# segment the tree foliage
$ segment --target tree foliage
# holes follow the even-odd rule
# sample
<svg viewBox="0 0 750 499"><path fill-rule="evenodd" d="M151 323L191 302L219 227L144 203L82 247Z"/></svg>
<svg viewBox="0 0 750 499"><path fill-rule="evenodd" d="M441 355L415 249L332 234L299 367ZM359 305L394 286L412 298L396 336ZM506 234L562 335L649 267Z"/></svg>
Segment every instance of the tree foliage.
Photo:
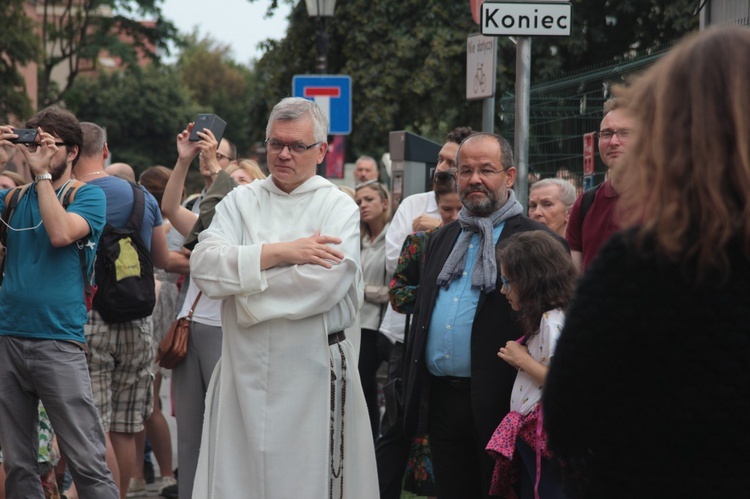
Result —
<svg viewBox="0 0 750 499"><path fill-rule="evenodd" d="M406 129L440 142L447 131L457 126L468 125L478 130L481 126L481 103L465 101L466 37L480 31L471 18L468 2L447 2L440 0L350 0L337 2L335 17L329 21L328 73L349 74L353 81L353 131L349 139L349 159L364 153L377 155L388 149L388 131ZM591 66L620 60L636 50L648 50L674 40L697 27L696 2L692 0L661 1L657 0L634 0L627 2L573 0L573 34L566 38L535 38L532 42L532 84ZM268 40L264 45L266 53L256 65L257 88L250 104L250 114L256 126L264 125L273 103L290 94L293 74L315 73L315 22L307 16L304 3L293 0L280 0L294 5L286 38L279 42ZM514 92L516 47L509 38L498 38L497 94ZM269 9L271 14L278 2L274 1Z"/></svg>
<svg viewBox="0 0 750 499"><path fill-rule="evenodd" d="M87 77L79 78L69 92L66 101L69 107L81 121L91 121L106 128L113 161L129 163L138 173L147 167L155 165L172 166L176 159L175 137L194 117L198 108L192 102L188 90L184 86L176 70L165 67L153 66L145 69L136 67L120 72L108 74L102 72L95 78Z"/></svg>
<svg viewBox="0 0 750 499"><path fill-rule="evenodd" d="M27 95L25 82L19 71L19 67L27 65L36 59L39 47L38 39L34 34L32 21L24 13L24 0L4 0L0 6L0 25L4 27L0 32L0 122L8 124L11 114L19 120L28 117L32 112L30 100Z"/></svg>
<svg viewBox="0 0 750 499"><path fill-rule="evenodd" d="M236 145L240 154L246 156L252 145L250 119L247 111L249 90L252 85L252 73L250 69L235 62L232 57L231 49L227 45L221 44L209 37L199 38L197 30L183 38L182 43L183 48L176 65L182 81L196 103L200 106L201 112L215 113L227 122L226 137Z"/></svg>
<svg viewBox="0 0 750 499"><path fill-rule="evenodd" d="M466 102L464 84L466 37L472 30L471 16L466 6L434 0L406 0L399 2L380 0L364 1L339 2L336 8L336 16L329 23L328 72L332 74L349 74L353 81L353 133L348 137L350 158L365 153L378 156L387 150L389 131L404 129L441 141L449 130L459 125L479 126L481 118L481 104ZM251 110L255 122L265 124L272 104L290 94L293 74L315 73L315 23L307 15L303 2L292 10L286 38L280 42L266 42L267 52L256 65L259 81L259 95L255 96Z"/></svg>
<svg viewBox="0 0 750 499"><path fill-rule="evenodd" d="M36 7L43 13L39 29L43 46L42 59L39 64L38 99L41 107L63 101L81 71L98 68L98 57L103 51L129 65L136 63L139 58L156 59L156 51L167 50L167 43L176 37L176 27L162 18L158 0L41 0ZM67 75L62 84L58 84L53 76L54 72L60 70ZM147 23L140 22L134 17L155 19Z"/></svg>

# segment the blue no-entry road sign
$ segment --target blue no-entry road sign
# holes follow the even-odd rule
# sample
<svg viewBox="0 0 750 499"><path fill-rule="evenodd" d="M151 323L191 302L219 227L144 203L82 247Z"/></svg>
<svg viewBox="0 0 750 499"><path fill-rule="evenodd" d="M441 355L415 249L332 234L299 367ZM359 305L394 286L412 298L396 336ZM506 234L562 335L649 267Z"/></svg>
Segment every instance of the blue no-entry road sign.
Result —
<svg viewBox="0 0 750 499"><path fill-rule="evenodd" d="M315 101L329 118L331 135L347 135L351 133L352 123L352 108L351 77L343 75L294 75L293 80L293 96L306 98Z"/></svg>

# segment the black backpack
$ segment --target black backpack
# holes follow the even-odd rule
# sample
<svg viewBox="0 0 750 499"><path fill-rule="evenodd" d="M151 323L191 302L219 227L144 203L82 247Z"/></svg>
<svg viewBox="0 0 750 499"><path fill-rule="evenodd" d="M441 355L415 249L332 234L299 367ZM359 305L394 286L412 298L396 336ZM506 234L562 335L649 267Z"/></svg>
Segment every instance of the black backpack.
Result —
<svg viewBox="0 0 750 499"><path fill-rule="evenodd" d="M98 289L94 297L93 308L98 311L104 321L108 323L122 323L150 316L156 303L154 271L150 253L140 234L145 207L145 197L141 187L133 182L129 182L133 191L133 205L129 220L124 228L116 228L108 223L105 226L97 248L97 256L95 266L95 278Z"/></svg>

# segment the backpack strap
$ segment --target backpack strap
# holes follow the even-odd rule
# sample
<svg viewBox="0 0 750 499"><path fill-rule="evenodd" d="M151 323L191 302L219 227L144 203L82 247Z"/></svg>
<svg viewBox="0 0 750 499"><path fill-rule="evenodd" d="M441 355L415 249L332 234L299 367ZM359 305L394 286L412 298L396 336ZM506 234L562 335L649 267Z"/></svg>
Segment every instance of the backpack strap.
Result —
<svg viewBox="0 0 750 499"><path fill-rule="evenodd" d="M66 183L61 192L59 197L62 201L63 208L66 208L74 201L75 195L78 189L86 184L83 182L77 180L71 179Z"/></svg>
<svg viewBox="0 0 750 499"><path fill-rule="evenodd" d="M89 294L92 293L91 286L88 275L88 267L86 261L84 238L75 241L78 252L83 284L85 294ZM75 195L78 189L86 184L83 182L77 180L71 179L65 185L59 195L62 201L62 206L66 209L74 201Z"/></svg>
<svg viewBox="0 0 750 499"><path fill-rule="evenodd" d="M145 206L145 197L141 186L133 182L129 182L133 191L133 204L130 217L126 227L136 233L140 233L140 229L143 221Z"/></svg>
<svg viewBox="0 0 750 499"><path fill-rule="evenodd" d="M603 184L601 183L585 191L582 197L581 208L581 227L583 226L583 222L586 216L586 215L594 201L596 193Z"/></svg>
<svg viewBox="0 0 750 499"><path fill-rule="evenodd" d="M7 247L8 225L20 199L33 184L32 182L24 185L13 188L6 194L5 201L5 209L2 216L2 223L0 223L0 242L7 253ZM0 284L2 283L4 275L5 255L4 255L0 262Z"/></svg>

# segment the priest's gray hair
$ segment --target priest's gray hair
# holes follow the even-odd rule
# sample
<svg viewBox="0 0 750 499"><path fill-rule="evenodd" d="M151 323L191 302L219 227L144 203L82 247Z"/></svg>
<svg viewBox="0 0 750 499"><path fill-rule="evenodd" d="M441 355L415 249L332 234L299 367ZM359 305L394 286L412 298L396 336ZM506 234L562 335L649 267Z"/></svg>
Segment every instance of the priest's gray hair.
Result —
<svg viewBox="0 0 750 499"><path fill-rule="evenodd" d="M266 138L269 138L271 126L275 121L293 121L303 118L307 116L312 120L314 137L315 142L326 142L329 128L329 123L328 119L320 108L314 101L297 97L289 97L283 99L275 105L271 112L266 130Z"/></svg>

